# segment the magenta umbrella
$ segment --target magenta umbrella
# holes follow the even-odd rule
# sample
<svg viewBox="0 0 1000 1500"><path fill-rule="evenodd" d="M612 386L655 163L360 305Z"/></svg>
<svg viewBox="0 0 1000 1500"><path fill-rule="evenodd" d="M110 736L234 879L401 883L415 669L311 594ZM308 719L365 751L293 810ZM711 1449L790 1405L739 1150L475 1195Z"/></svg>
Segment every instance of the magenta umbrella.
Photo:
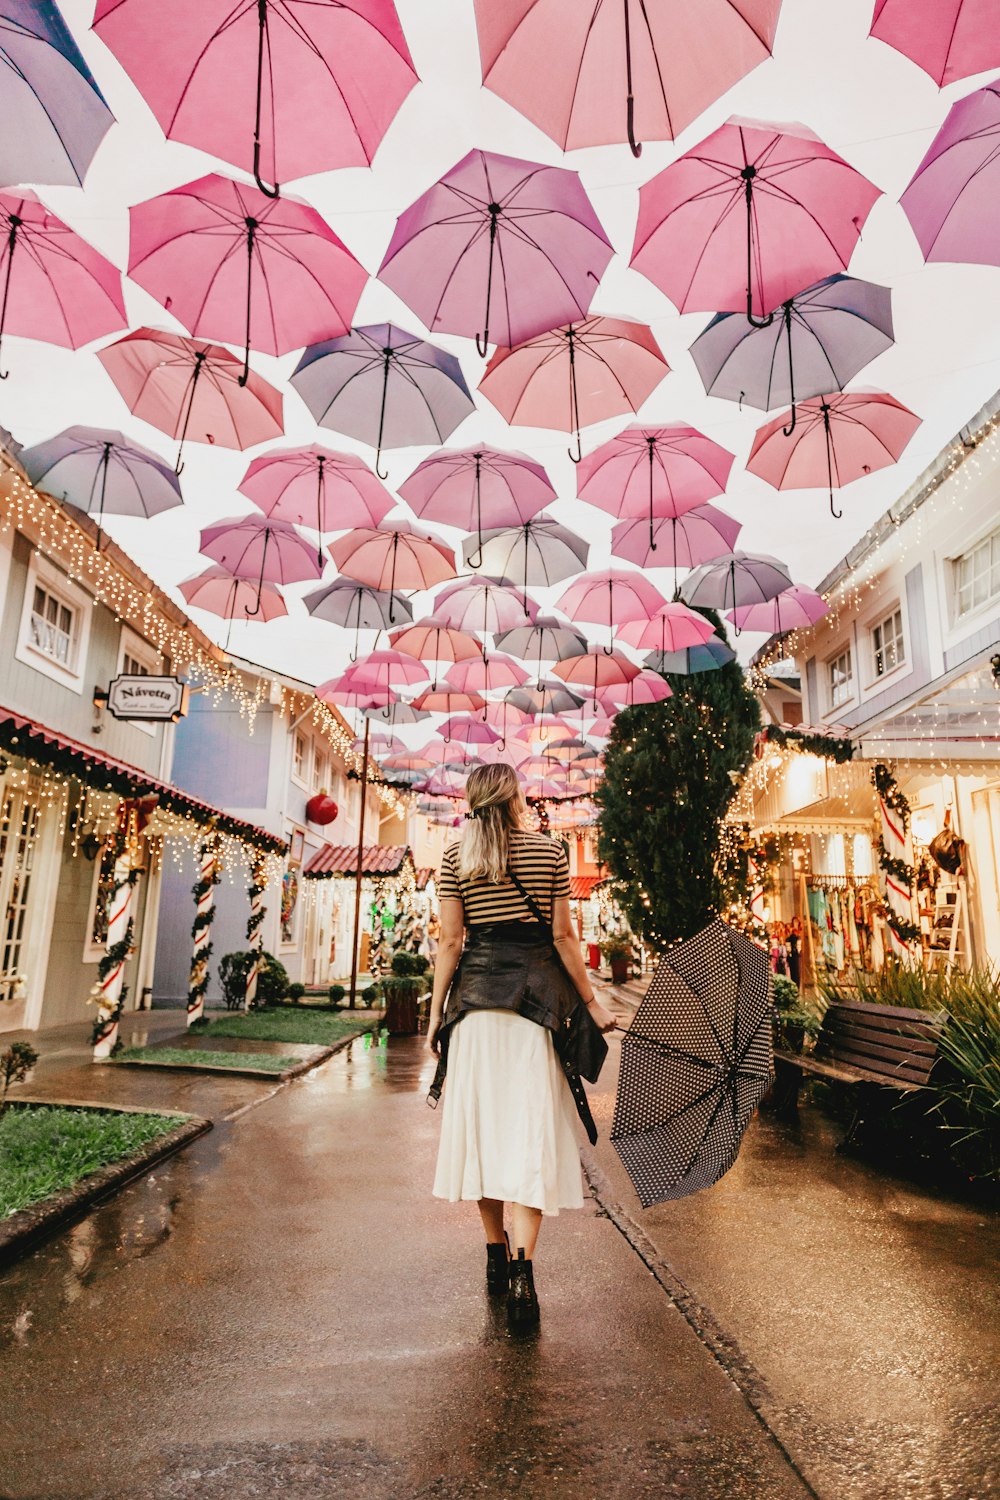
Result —
<svg viewBox="0 0 1000 1500"><path fill-rule="evenodd" d="M440 731L445 741L454 740L467 744L484 745L493 745L499 743L502 737L496 730L479 718L474 718L464 715L454 715L443 722Z"/></svg>
<svg viewBox="0 0 1000 1500"><path fill-rule="evenodd" d="M99 0L93 27L133 79L168 137L187 143L253 173L259 188L270 196L279 194L278 182L339 167L368 166L384 134L417 79L392 0L242 0L172 0L168 8L157 0Z"/></svg>
<svg viewBox="0 0 1000 1500"><path fill-rule="evenodd" d="M528 673L513 658L502 653L497 653L487 657L481 656L455 663L447 671L445 681L449 686L461 690L482 693L520 686L528 681Z"/></svg>
<svg viewBox="0 0 1000 1500"><path fill-rule="evenodd" d="M368 274L315 210L297 198L273 199L251 187L214 173L131 208L129 275L175 316L190 333L244 346L244 381L248 375L250 348L275 356L348 332Z"/></svg>
<svg viewBox="0 0 1000 1500"><path fill-rule="evenodd" d="M441 540L403 520L397 520L384 527L359 527L333 543L328 551L341 573L373 588L388 590L391 594L394 589L424 590L456 575L453 553ZM393 620L393 611L390 605L390 624Z"/></svg>
<svg viewBox="0 0 1000 1500"><path fill-rule="evenodd" d="M484 85L507 100L565 150L628 141L636 158L641 154L641 140L671 140L740 79L770 55L782 0L644 0L506 0L475 0Z"/></svg>
<svg viewBox="0 0 1000 1500"><path fill-rule="evenodd" d="M481 549L484 530L521 525L556 497L556 492L542 466L523 453L503 451L481 444L466 449L441 450L420 463L399 488L399 494L421 519L476 531Z"/></svg>
<svg viewBox="0 0 1000 1500"><path fill-rule="evenodd" d="M673 651L704 643L715 633L713 624L704 616L678 600L667 604L648 620L637 620L626 622L617 630L617 639L627 645L642 650Z"/></svg>
<svg viewBox="0 0 1000 1500"><path fill-rule="evenodd" d="M3 289L0 305L0 342L5 333L74 349L127 326L120 272L102 255L53 214L28 190L0 194L0 283Z"/></svg>
<svg viewBox="0 0 1000 1500"><path fill-rule="evenodd" d="M558 601L558 606L569 618L616 627L631 620L647 620L667 603L660 591L639 572L609 569L584 575L571 584ZM603 649L610 655L610 648ZM559 671L559 663L554 670Z"/></svg>
<svg viewBox="0 0 1000 1500"><path fill-rule="evenodd" d="M401 215L377 275L420 317L432 334L442 332L475 337L478 353L485 355L494 323L493 341L508 347L586 315L613 250L577 175L572 171L474 149Z"/></svg>
<svg viewBox="0 0 1000 1500"><path fill-rule="evenodd" d="M227 519L203 529L200 534L200 551L236 577L257 580L257 606L246 613L255 617L260 608L264 584L268 582L282 585L319 577L322 570L317 564L313 546L296 528L287 522L269 521L257 515L247 515Z"/></svg>
<svg viewBox="0 0 1000 1500"><path fill-rule="evenodd" d="M735 117L640 188L640 207L631 263L671 298L679 311L732 312L744 309L749 320L768 319L776 307L812 283L846 268L865 221L881 191L802 125L779 126Z"/></svg>
<svg viewBox="0 0 1000 1500"><path fill-rule="evenodd" d="M900 200L926 260L1000 265L1000 219L996 211L1000 179L1000 78L954 103ZM995 23L986 29L994 37L1000 36L1000 28Z"/></svg>
<svg viewBox="0 0 1000 1500"><path fill-rule="evenodd" d="M992 0L876 0L870 35L884 42L913 61L934 79L939 87L1000 65L1000 30Z"/></svg>
<svg viewBox="0 0 1000 1500"><path fill-rule="evenodd" d="M257 590L253 580L235 577L220 565L213 565L199 574L181 582L178 587L188 605L202 609L228 621L239 620L264 622L287 615L287 606L277 585L266 581L260 583L259 602L255 597Z"/></svg>
<svg viewBox="0 0 1000 1500"><path fill-rule="evenodd" d="M762 631L778 635L813 624L829 611L829 605L821 595L802 585L793 585L771 599L729 611L729 617L740 630Z"/></svg>
<svg viewBox="0 0 1000 1500"><path fill-rule="evenodd" d="M670 370L649 326L626 319L594 316L542 334L515 347L496 349L478 388L509 423L549 428L577 435L577 452L569 451L575 463L581 460L580 428L608 418L637 411Z"/></svg>
<svg viewBox="0 0 1000 1500"><path fill-rule="evenodd" d="M798 403L795 431L789 436L787 424L790 413L784 413L758 429L746 468L777 489L828 488L831 513L838 518L842 513L834 508L833 490L896 462L922 420L889 394L870 391L855 391L818 397Z"/></svg>
<svg viewBox="0 0 1000 1500"><path fill-rule="evenodd" d="M485 633L500 633L533 622L538 612L537 604L515 588L509 579L480 575L474 579L462 579L440 591L435 597L434 614L452 628Z"/></svg>
<svg viewBox="0 0 1000 1500"><path fill-rule="evenodd" d="M306 447L268 452L253 460L237 488L266 515L310 527L320 534L360 526L377 527L395 504L392 497L359 456L335 452L314 444Z"/></svg>
<svg viewBox="0 0 1000 1500"><path fill-rule="evenodd" d="M680 516L658 520L649 532L645 520L623 521L612 528L611 555L633 562L642 568L672 567L676 576L678 569L694 567L732 550L741 529L741 523L717 507L705 503Z"/></svg>
<svg viewBox="0 0 1000 1500"><path fill-rule="evenodd" d="M141 328L99 351L97 355L133 413L180 442L174 472L183 472L182 451L187 439L240 450L277 437L282 433L282 399L280 393L252 371L245 385L241 380L241 363L225 348L150 328Z"/></svg>
<svg viewBox="0 0 1000 1500"><path fill-rule="evenodd" d="M584 501L623 519L648 516L651 546L654 551L653 522L657 518L678 516L718 496L726 489L734 455L695 429L680 422L657 427L631 426L584 458L577 472L577 495Z"/></svg>

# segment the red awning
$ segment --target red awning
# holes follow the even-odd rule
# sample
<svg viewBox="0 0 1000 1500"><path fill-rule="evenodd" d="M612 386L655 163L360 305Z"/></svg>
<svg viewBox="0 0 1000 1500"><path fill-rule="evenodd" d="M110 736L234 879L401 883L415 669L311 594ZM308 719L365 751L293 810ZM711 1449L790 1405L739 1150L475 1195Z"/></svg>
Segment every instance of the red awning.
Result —
<svg viewBox="0 0 1000 1500"><path fill-rule="evenodd" d="M601 882L598 876L580 876L570 876L570 899L579 900L589 898L594 888Z"/></svg>
<svg viewBox="0 0 1000 1500"><path fill-rule="evenodd" d="M218 832L238 838L262 851L284 853L288 846L283 840L255 825L235 817L200 800L134 766L74 740L10 710L0 707L0 747L12 754L25 756L75 777L86 785L130 798L156 794L163 809L202 825L213 824Z"/></svg>
<svg viewBox="0 0 1000 1500"><path fill-rule="evenodd" d="M357 845L337 845L325 844L313 854L303 869L303 875L307 878L318 879L357 875ZM386 845L364 845L362 852L362 875L379 876L390 876L398 874L410 853L409 846Z"/></svg>

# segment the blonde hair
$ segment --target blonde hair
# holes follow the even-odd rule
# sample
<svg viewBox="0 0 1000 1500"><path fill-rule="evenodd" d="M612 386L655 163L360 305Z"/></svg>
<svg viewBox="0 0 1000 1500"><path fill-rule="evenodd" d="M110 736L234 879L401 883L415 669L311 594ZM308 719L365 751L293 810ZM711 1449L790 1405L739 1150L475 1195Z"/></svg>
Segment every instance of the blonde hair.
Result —
<svg viewBox="0 0 1000 1500"><path fill-rule="evenodd" d="M465 796L469 808L459 846L457 861L459 878L469 880L483 878L499 884L507 870L509 855L509 832L524 829L528 826L527 807L519 778L513 767L503 762L475 768L466 779Z"/></svg>

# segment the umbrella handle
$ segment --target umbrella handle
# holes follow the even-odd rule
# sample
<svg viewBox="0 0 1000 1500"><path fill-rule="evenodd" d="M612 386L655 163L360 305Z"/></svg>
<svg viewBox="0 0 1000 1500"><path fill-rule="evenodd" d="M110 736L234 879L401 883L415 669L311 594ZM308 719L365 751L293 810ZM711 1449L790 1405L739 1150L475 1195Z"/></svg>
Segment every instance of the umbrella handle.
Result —
<svg viewBox="0 0 1000 1500"><path fill-rule="evenodd" d="M789 383L791 406L791 423L782 429L784 435L789 438L795 429L797 417L794 379L792 334L791 301L784 303L783 315L787 338L789 377Z"/></svg>
<svg viewBox="0 0 1000 1500"><path fill-rule="evenodd" d="M569 362L570 390L570 416L576 435L577 451L575 455L572 449L568 450L570 458L574 464L579 464L582 460L582 445L580 431L578 397L575 366L575 355L574 330L571 323L568 330Z"/></svg>
<svg viewBox="0 0 1000 1500"><path fill-rule="evenodd" d="M822 408L824 424L828 475L829 503L832 516L837 519L841 519L844 511L836 509L833 496L832 437L828 404L824 398L822 402Z"/></svg>
<svg viewBox="0 0 1000 1500"><path fill-rule="evenodd" d="M21 218L16 214L11 213L9 217L10 228L8 235L7 262L2 303L0 310L0 343L4 335L14 253L17 245L17 232L22 222ZM6 380L9 376L10 371L0 371L0 380Z"/></svg>
<svg viewBox="0 0 1000 1500"><path fill-rule="evenodd" d="M265 183L260 174L261 160L261 128L263 71L265 40L267 33L268 12L267 8L268 0L258 0L258 20L259 28L257 66L253 164L253 173L256 184L262 193L269 198L275 199L280 196L280 185L275 183L272 187Z"/></svg>
<svg viewBox="0 0 1000 1500"><path fill-rule="evenodd" d="M392 353L391 349L385 349L383 353L384 369L378 435L376 449L375 471L379 478L385 481L388 477L388 471L383 473L380 467L380 463L386 408L389 372ZM390 623L392 623L392 616L390 611Z"/></svg>
<svg viewBox="0 0 1000 1500"><path fill-rule="evenodd" d="M262 551L260 575L255 606L253 609L247 608L245 612L249 618L258 615L261 610L262 594L266 555L270 534L270 528L266 526L264 536L264 545Z"/></svg>
<svg viewBox="0 0 1000 1500"><path fill-rule="evenodd" d="M654 551L658 548L655 540L654 523L654 456L655 438L648 438L649 490L649 528L650 550Z"/></svg>
<svg viewBox="0 0 1000 1500"><path fill-rule="evenodd" d="M481 455L477 453L475 460L475 489L478 543L476 552L467 559L467 565L474 571L479 569L482 565L482 547L483 541L482 532L481 493ZM474 556L478 556L479 561L473 561Z"/></svg>
<svg viewBox="0 0 1000 1500"><path fill-rule="evenodd" d="M474 338L477 351L481 357L485 357L489 344L489 325L494 251L497 234L497 219L501 210L499 204L493 202L489 204L490 222L488 270L487 277L484 329L482 336L477 333Z"/></svg>
<svg viewBox="0 0 1000 1500"><path fill-rule="evenodd" d="M634 131L634 101L632 71L630 20L629 0L624 0L624 33L626 68L626 124L628 143L634 158L638 159L642 153L642 144L636 142Z"/></svg>
<svg viewBox="0 0 1000 1500"><path fill-rule="evenodd" d="M195 356L195 361L191 379L187 409L184 419L179 439L179 445L175 468L175 473L178 477L184 470L182 455L188 427L192 413L198 381L206 355L205 351L198 351Z"/></svg>
<svg viewBox="0 0 1000 1500"><path fill-rule="evenodd" d="M99 552L101 548L101 539L104 514L106 488L111 446L111 442L105 442L103 446L103 453L101 462L102 476L97 532L96 546L95 550Z"/></svg>
<svg viewBox="0 0 1000 1500"><path fill-rule="evenodd" d="M746 164L740 174L744 181L744 191L746 211L746 315L748 323L757 329L768 328L773 322L774 316L773 310L764 320L758 320L754 317L752 308L753 262L753 183L757 169L751 164Z"/></svg>
<svg viewBox="0 0 1000 1500"><path fill-rule="evenodd" d="M577 429L576 436L576 444L577 442L576 453L572 448L568 449L568 455L574 464L578 464L583 460L581 435Z"/></svg>

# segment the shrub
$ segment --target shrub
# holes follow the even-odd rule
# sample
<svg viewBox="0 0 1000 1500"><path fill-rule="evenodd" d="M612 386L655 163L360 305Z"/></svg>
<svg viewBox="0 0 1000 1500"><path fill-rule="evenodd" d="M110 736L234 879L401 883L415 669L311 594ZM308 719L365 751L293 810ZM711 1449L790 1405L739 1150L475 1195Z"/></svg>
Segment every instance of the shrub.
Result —
<svg viewBox="0 0 1000 1500"><path fill-rule="evenodd" d="M302 1000L306 992L306 988L304 984L297 982L289 985L288 992L289 999L296 1003Z"/></svg>
<svg viewBox="0 0 1000 1500"><path fill-rule="evenodd" d="M796 1006L799 1000L799 988L788 976L781 974L775 974L772 981L774 1002L776 1010L781 1011L788 1010Z"/></svg>
<svg viewBox="0 0 1000 1500"><path fill-rule="evenodd" d="M14 1041L4 1051L0 1052L0 1081L2 1088L0 1095L0 1116L4 1113L8 1106L7 1093L11 1084L25 1079L38 1061L39 1054L29 1043L22 1041Z"/></svg>
<svg viewBox="0 0 1000 1500"><path fill-rule="evenodd" d="M279 1002L287 996L290 989L287 972L279 960L265 950L260 953L260 964L254 1008L260 1008ZM247 951L224 954L219 966L219 976L227 1009L235 1009L242 1005L248 972L254 956Z"/></svg>
<svg viewBox="0 0 1000 1500"><path fill-rule="evenodd" d="M429 968L429 960L425 955L407 950L398 949L392 954L391 967L393 975L403 977L424 976Z"/></svg>
<svg viewBox="0 0 1000 1500"><path fill-rule="evenodd" d="M340 984L334 984L329 987L328 993L330 1002L335 1005L340 1005L346 997L347 993L346 988Z"/></svg>
<svg viewBox="0 0 1000 1500"><path fill-rule="evenodd" d="M600 942L599 946L603 957L609 963L625 958L630 960L632 952L632 945L630 939L624 934L614 934Z"/></svg>

